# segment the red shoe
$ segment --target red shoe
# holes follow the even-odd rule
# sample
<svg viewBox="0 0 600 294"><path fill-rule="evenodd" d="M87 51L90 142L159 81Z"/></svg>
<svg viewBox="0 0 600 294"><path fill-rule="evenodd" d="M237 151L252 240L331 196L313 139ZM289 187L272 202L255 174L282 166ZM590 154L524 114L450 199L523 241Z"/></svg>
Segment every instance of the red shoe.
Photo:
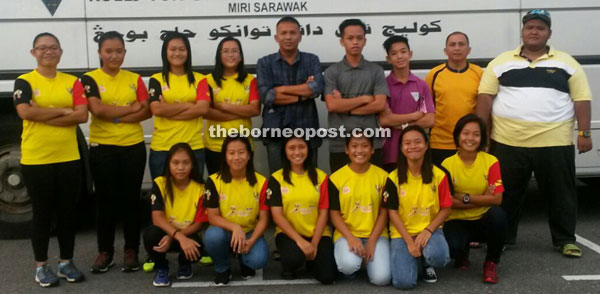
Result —
<svg viewBox="0 0 600 294"><path fill-rule="evenodd" d="M496 271L497 266L495 262L489 261L485 261L484 265L483 274L483 282L488 283L496 284L498 282L497 269Z"/></svg>

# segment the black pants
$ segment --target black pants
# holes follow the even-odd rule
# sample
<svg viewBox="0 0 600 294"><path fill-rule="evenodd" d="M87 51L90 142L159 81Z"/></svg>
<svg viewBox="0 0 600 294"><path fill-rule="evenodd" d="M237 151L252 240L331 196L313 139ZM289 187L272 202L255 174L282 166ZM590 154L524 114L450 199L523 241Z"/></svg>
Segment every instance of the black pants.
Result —
<svg viewBox="0 0 600 294"><path fill-rule="evenodd" d="M519 221L522 213L526 190L533 170L538 187L549 207L549 224L553 245L558 246L575 242L575 231L577 212L577 197L575 183L575 157L573 145L565 146L530 148L508 146L497 142L493 142L491 151L499 160L504 188L502 208L503 207L507 214L509 226L507 238L507 243L515 244Z"/></svg>
<svg viewBox="0 0 600 294"><path fill-rule="evenodd" d="M140 202L141 186L145 169L146 155L146 150L144 142L129 146L100 145L90 147L90 165L96 190L97 210L97 240L99 252L114 253L115 226L122 221L125 242L124 249L132 249L138 251L140 240Z"/></svg>
<svg viewBox="0 0 600 294"><path fill-rule="evenodd" d="M151 260L153 260L158 268L163 268L168 266L168 262L166 258L166 253L157 252L152 248L158 245L161 240L166 234L163 230L158 227L151 225L144 230L143 234L144 246ZM181 249L177 240L173 240L168 252L179 252L178 260L180 265L187 264L191 263L191 261L187 260L184 253ZM201 244L201 239L198 233L187 236L200 244Z"/></svg>
<svg viewBox="0 0 600 294"><path fill-rule="evenodd" d="M479 220L453 220L446 222L443 229L450 251L450 256L455 259L468 258L470 246L468 242L483 242L487 243L487 250L486 261L492 261L495 263L499 263L506 234L508 225L505 211L501 207L495 206L489 209Z"/></svg>
<svg viewBox="0 0 600 294"><path fill-rule="evenodd" d="M57 235L60 252L60 259L68 260L73 257L76 228L76 206L81 190L82 177L81 164L79 160L60 163L37 165L22 165L21 169L23 174L27 191L32 201L33 217L32 243L35 260L41 262L47 261L49 241L54 217L56 213L57 225Z"/></svg>
<svg viewBox="0 0 600 294"><path fill-rule="evenodd" d="M208 173L209 176L219 171L219 170L221 166L222 160L224 160L223 156L221 152L216 152L212 151L207 148L205 148L205 161Z"/></svg>
<svg viewBox="0 0 600 294"><path fill-rule="evenodd" d="M348 155L344 152L330 152L330 156L329 160L330 164L330 175L350 162ZM383 151L380 147L380 149L375 149L373 154L370 160L371 163L383 169L384 168L383 161Z"/></svg>
<svg viewBox="0 0 600 294"><path fill-rule="evenodd" d="M296 242L291 239L284 233L278 233L275 239L276 245L280 253L280 259L282 266L284 272L289 272L294 273L306 263L307 270L319 281L323 284L332 284L337 275L337 268L334 256L334 246L331 237L327 237L323 236L320 240L317 250L317 255L313 261L307 261L303 251L297 246ZM306 240L310 242L310 239L305 237Z"/></svg>
<svg viewBox="0 0 600 294"><path fill-rule="evenodd" d="M442 162L447 158L456 154L457 150L436 149L431 148L432 162L437 166L441 166Z"/></svg>

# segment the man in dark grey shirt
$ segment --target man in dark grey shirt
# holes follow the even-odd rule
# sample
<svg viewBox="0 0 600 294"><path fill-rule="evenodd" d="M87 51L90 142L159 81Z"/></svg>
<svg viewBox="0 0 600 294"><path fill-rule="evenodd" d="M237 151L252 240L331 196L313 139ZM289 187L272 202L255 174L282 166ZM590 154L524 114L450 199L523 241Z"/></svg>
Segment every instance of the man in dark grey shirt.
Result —
<svg viewBox="0 0 600 294"><path fill-rule="evenodd" d="M328 120L329 128L338 128L343 125L348 132L355 128L375 130L379 128L377 114L385 109L386 99L389 94L383 70L380 66L364 59L362 51L366 43L366 25L359 19L347 19L340 24L339 29L341 36L340 43L345 49L346 55L341 61L327 68L324 74L325 82L324 96L329 115ZM329 139L330 161L330 169L332 173L349 162L345 150L345 137L339 137ZM383 167L383 158L382 154L383 138L374 137L374 146L375 152L370 161L379 167Z"/></svg>

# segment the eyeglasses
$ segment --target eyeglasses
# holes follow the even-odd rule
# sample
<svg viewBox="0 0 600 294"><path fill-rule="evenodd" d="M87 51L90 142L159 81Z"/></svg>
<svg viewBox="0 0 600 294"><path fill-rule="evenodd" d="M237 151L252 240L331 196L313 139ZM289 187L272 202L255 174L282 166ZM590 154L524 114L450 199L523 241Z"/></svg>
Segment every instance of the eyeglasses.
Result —
<svg viewBox="0 0 600 294"><path fill-rule="evenodd" d="M548 18L550 18L550 13L548 11L541 9L534 9L527 12L527 15L540 15L544 16Z"/></svg>
<svg viewBox="0 0 600 294"><path fill-rule="evenodd" d="M39 46L32 49L42 52L43 53L50 51L55 52L60 50L61 48L57 46Z"/></svg>

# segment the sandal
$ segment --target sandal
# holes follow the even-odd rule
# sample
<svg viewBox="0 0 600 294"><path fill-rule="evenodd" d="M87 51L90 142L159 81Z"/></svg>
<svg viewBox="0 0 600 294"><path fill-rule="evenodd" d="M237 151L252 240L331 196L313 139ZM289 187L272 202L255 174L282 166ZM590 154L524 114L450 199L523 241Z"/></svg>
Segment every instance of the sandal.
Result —
<svg viewBox="0 0 600 294"><path fill-rule="evenodd" d="M568 243L570 244L566 244L561 247L561 252L564 256L571 257L581 257L582 255L581 249L579 247L572 243Z"/></svg>

